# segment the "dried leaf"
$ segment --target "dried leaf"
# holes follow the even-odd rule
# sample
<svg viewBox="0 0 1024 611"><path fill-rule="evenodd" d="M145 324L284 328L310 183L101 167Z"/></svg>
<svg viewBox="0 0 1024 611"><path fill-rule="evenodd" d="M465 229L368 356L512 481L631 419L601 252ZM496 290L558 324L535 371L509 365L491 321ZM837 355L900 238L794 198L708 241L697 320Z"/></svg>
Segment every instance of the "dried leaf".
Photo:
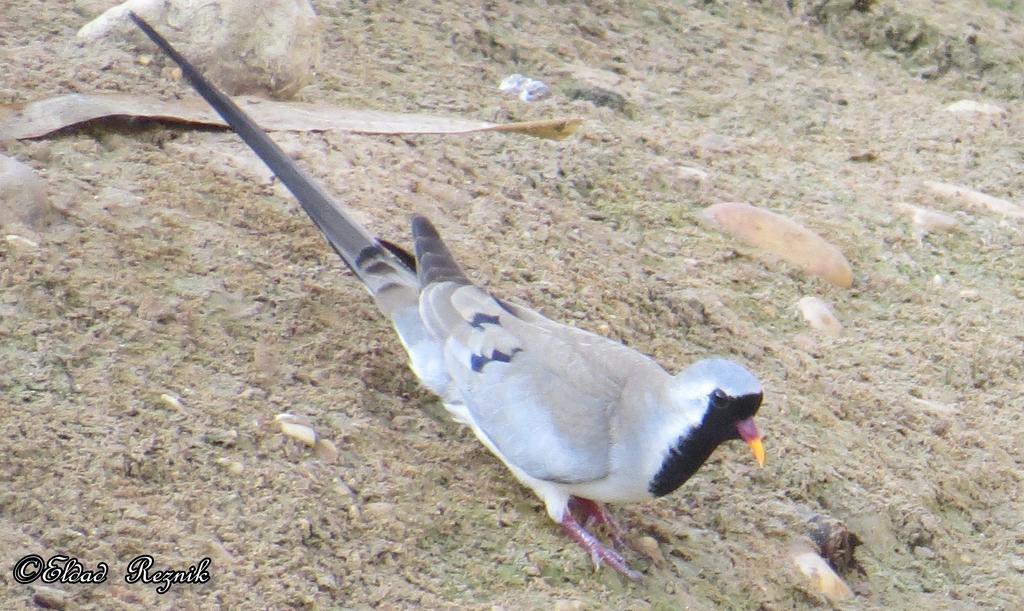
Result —
<svg viewBox="0 0 1024 611"><path fill-rule="evenodd" d="M325 104L275 101L248 96L234 98L235 102L267 131L333 131L367 134L424 134L449 135L491 131L516 133L550 139L562 139L571 135L582 123L582 119L559 119L503 124L434 116L348 109ZM200 98L191 96L176 100L161 100L150 96L123 94L67 94L33 102L0 105L0 140L37 138L65 128L105 118L147 119L164 122L227 127L220 117Z"/></svg>
<svg viewBox="0 0 1024 611"><path fill-rule="evenodd" d="M745 242L843 288L849 288L853 282L853 274L847 259L837 248L803 225L772 212L744 203L719 203L705 209L704 215L713 225Z"/></svg>

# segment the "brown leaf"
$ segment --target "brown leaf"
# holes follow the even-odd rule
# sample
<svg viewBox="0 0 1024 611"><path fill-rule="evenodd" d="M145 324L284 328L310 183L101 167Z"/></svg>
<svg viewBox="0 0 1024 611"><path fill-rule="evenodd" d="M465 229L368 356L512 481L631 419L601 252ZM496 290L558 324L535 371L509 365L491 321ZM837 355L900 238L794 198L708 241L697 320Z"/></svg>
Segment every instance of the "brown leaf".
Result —
<svg viewBox="0 0 1024 611"><path fill-rule="evenodd" d="M447 135L490 131L511 132L549 139L563 139L574 133L582 123L582 119L559 119L503 124L427 115L348 109L325 104L275 101L248 96L234 97L235 102L262 127L269 131L334 131L368 134L424 134ZM198 97L188 96L178 100L162 100L150 96L125 94L68 94L27 103L0 105L0 140L37 138L65 128L105 118L132 119L146 119L164 122L226 127L220 116Z"/></svg>

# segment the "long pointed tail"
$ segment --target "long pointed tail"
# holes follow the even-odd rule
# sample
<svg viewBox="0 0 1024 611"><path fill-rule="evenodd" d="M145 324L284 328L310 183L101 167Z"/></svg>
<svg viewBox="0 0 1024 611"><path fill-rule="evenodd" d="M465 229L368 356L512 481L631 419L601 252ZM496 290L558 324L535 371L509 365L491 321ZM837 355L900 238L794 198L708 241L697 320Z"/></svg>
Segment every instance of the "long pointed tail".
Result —
<svg viewBox="0 0 1024 611"><path fill-rule="evenodd" d="M165 39L146 22L133 13L128 13L135 24L181 68L186 78L199 93L290 190L333 248L369 290L380 310L391 320L409 356L412 369L425 385L439 395L444 395L450 380L445 369L441 343L425 329L419 310L419 295L420 285L413 256L391 243L377 239L358 223L290 158L279 147L253 120L228 97L213 85Z"/></svg>
<svg viewBox="0 0 1024 611"><path fill-rule="evenodd" d="M159 33L134 13L129 13L130 18L158 47L179 65L185 77L196 90L224 119L228 124L290 190L333 248L360 279L364 281L375 296L382 287L378 285L379 274L367 273L366 266L385 263L390 266L411 271L410 266L386 248L358 223L292 160L283 151L255 122L226 95L213 85Z"/></svg>

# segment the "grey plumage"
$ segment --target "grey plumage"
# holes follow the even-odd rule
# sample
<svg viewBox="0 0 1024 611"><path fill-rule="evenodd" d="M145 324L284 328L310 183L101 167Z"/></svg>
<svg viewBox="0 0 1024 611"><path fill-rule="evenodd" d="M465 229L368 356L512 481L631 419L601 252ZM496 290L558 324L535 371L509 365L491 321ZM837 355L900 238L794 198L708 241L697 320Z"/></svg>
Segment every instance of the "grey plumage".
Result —
<svg viewBox="0 0 1024 611"><path fill-rule="evenodd" d="M729 439L744 438L762 462L763 452L752 417L761 403L761 387L755 376L734 362L716 358L700 361L673 377L650 358L615 341L547 319L529 308L501 301L470 281L430 221L420 215L412 217L413 256L372 236L301 170L241 109L212 85L145 22L131 14L135 23L181 67L186 78L287 186L333 248L367 288L381 311L391 320L409 356L411 368L424 384L438 395L455 418L470 426L479 439L508 466L514 475L543 499L550 515L599 562L606 562L630 578L638 578L618 553L601 545L570 513L570 501L599 522L614 526L600 503L642 500L674 490L702 464L715 446Z"/></svg>

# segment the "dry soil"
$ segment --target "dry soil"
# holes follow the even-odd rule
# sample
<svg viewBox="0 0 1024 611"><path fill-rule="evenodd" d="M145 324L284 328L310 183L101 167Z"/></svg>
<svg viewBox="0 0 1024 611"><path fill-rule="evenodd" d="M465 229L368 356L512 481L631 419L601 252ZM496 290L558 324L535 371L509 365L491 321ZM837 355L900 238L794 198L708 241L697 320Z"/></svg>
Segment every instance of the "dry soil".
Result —
<svg viewBox="0 0 1024 611"><path fill-rule="evenodd" d="M904 609L1021 608L1024 604L1021 383L1024 372L1024 233L1021 222L938 198L919 188L922 179L959 183L1024 204L1023 4L1013 1L512 3L314 2L324 27L324 62L301 98L356 107L503 121L574 115L587 120L578 136L559 142L493 134L443 138L281 133L275 137L379 234L404 244L410 212L433 217L472 276L506 299L530 304L551 317L616 337L676 370L704 354L730 354L761 375L767 392L759 420L766 437L768 464L759 470L741 443L725 445L687 485L666 499L615 509L630 532L655 538L663 562L629 554L647 578L636 586L600 570L550 522L537 499L418 386L389 327L290 198L230 132L113 122L0 147L44 176L64 217L38 233L39 248L0 241L0 584L0 607L33 607L34 588L13 582L11 569L21 555L70 553L88 567L108 562L112 576L102 585L61 585L68 607L257 608L399 607L788 609L827 606L789 559L815 514L839 520L863 541L845 577L857 596L841 607ZM5 0L0 7L0 102L20 102L71 92L188 93L161 57L145 63L128 43L81 44L74 31L110 2ZM855 286L842 290L764 257L700 222L702 207L720 201L745 201L788 215L833 241L854 265ZM128 560L151 553L159 566L183 568L211 556L211 583L175 586L167 595L121 579ZM307 416L340 453L327 461L279 432L272 418L285 411ZM892 205L906 201L956 215L959 232L921 236ZM819 336L800 319L794 304L808 294L830 301L845 328L839 337ZM555 95L530 105L499 93L497 83L513 71L544 79ZM999 104L1003 115L955 115L942 109L961 98Z"/></svg>

